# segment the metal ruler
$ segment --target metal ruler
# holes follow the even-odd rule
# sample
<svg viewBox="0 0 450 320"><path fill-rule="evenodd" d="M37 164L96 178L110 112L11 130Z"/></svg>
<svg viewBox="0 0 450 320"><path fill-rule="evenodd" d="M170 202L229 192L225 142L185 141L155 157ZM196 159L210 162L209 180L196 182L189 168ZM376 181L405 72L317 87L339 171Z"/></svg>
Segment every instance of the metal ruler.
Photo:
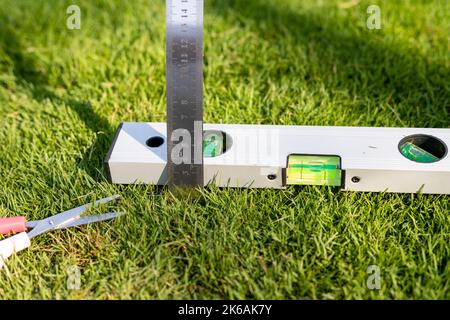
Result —
<svg viewBox="0 0 450 320"><path fill-rule="evenodd" d="M203 0L166 0L166 79L167 101L167 155L168 183L170 188L177 186L204 186L203 171L203 156L202 147L203 125Z"/></svg>

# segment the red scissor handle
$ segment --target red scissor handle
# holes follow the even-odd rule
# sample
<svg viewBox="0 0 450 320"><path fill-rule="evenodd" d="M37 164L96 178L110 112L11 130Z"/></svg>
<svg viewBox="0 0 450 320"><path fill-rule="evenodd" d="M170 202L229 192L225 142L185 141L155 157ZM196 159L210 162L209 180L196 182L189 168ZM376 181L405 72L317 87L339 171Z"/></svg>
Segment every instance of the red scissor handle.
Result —
<svg viewBox="0 0 450 320"><path fill-rule="evenodd" d="M27 224L26 218L22 216L19 217L1 218L0 219L0 234L3 234L7 235L26 231L27 229L26 222Z"/></svg>

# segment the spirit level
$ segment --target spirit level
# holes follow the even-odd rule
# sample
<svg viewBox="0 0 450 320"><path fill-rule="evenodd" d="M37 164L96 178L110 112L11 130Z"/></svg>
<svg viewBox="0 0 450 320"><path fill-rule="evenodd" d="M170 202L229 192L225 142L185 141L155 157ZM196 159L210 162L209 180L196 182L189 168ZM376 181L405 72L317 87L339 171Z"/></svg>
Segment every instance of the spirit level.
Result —
<svg viewBox="0 0 450 320"><path fill-rule="evenodd" d="M204 185L211 183L220 186L264 188L284 188L289 184L310 185L326 185L335 186L347 191L398 192L411 193L450 194L450 159L447 148L450 144L450 129L389 128L250 125L223 124L204 124ZM142 183L165 185L167 182L166 123L141 123L121 123L106 160L106 165L111 183L125 184ZM148 143L156 139L159 143Z"/></svg>

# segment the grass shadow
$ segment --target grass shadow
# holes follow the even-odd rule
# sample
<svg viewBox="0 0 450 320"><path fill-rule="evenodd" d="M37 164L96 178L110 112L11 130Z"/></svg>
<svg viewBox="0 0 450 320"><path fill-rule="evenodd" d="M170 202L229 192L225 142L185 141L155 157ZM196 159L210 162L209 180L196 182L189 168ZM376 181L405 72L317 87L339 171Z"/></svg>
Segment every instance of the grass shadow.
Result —
<svg viewBox="0 0 450 320"><path fill-rule="evenodd" d="M93 109L89 101L78 100L68 97L64 97L56 93L51 84L47 75L38 68L36 56L31 52L27 52L27 50L22 44L12 27L1 23L0 38L0 50L12 66L12 71L16 79L16 84L29 92L34 100L41 102L48 99L55 105L66 105L70 107L90 130L96 133L96 139L79 160L77 165L87 172L96 181L104 180L104 174L100 168L103 168L103 159L109 147L110 139L113 135L115 130L110 124L107 119L97 114Z"/></svg>

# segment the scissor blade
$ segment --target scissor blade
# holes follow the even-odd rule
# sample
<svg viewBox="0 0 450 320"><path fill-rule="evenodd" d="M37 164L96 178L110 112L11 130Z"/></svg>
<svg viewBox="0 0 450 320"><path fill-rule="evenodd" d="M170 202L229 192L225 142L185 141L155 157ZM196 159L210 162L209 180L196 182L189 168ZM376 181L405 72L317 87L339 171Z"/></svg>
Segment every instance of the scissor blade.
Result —
<svg viewBox="0 0 450 320"><path fill-rule="evenodd" d="M80 206L58 214L45 219L39 221L34 229L28 233L30 239L45 232L58 228L63 225L70 223L78 219L83 212L94 206L114 200L120 197L120 195L114 195L109 197L98 200L96 202Z"/></svg>
<svg viewBox="0 0 450 320"><path fill-rule="evenodd" d="M120 216L124 214L126 212L111 212L103 214L88 216L82 217L70 223L61 225L54 229L61 229L74 227L92 223L110 220Z"/></svg>

